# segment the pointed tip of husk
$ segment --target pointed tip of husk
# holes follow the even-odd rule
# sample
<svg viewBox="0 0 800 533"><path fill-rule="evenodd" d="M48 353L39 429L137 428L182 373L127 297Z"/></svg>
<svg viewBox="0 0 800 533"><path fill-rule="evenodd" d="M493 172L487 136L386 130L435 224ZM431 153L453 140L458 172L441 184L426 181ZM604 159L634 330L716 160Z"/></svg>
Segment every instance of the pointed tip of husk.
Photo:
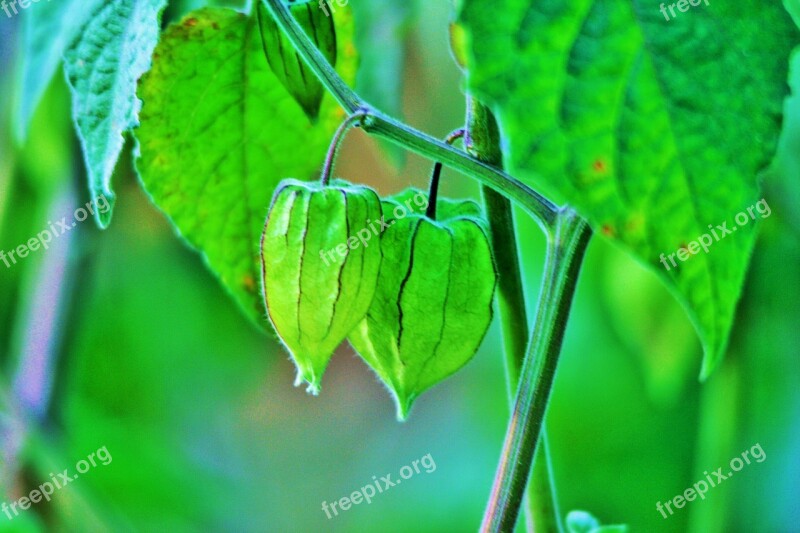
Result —
<svg viewBox="0 0 800 533"><path fill-rule="evenodd" d="M405 422L408 418L416 398L415 394L406 396L395 393L395 402L397 410L397 418L398 422Z"/></svg>

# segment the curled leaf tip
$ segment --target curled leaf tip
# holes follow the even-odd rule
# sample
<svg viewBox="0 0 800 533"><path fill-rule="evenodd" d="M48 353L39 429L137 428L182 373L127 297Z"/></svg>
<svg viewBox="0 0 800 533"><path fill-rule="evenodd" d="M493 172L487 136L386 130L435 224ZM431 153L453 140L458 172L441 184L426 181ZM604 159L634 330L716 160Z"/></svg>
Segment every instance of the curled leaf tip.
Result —
<svg viewBox="0 0 800 533"><path fill-rule="evenodd" d="M116 195L110 192L106 192L97 198L103 198L105 201L105 210L100 207L94 207L94 216L99 228L103 230L107 229L111 222L113 216L113 212L116 202ZM96 199L94 202L95 206L99 206L99 203Z"/></svg>

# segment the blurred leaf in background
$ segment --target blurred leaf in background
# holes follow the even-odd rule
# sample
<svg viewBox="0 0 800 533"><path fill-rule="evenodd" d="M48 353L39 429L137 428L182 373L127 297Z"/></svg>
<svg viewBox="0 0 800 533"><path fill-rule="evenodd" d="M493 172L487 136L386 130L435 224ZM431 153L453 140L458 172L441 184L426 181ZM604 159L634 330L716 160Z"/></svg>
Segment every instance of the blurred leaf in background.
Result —
<svg viewBox="0 0 800 533"><path fill-rule="evenodd" d="M22 24L24 28L22 32L21 44L19 85L16 92L18 99L16 106L15 131L20 142L25 142L29 124L45 91L62 62L63 54L89 16L95 5L99 5L98 0L83 2L65 0L63 1L42 3L37 9L26 11Z"/></svg>

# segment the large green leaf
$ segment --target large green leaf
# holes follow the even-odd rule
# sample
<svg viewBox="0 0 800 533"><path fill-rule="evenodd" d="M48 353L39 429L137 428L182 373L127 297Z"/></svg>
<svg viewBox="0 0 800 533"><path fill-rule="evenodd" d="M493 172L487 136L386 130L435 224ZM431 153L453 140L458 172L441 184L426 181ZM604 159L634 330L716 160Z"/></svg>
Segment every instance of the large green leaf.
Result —
<svg viewBox="0 0 800 533"><path fill-rule="evenodd" d="M285 177L308 179L320 167L330 138L344 114L329 95L325 97L318 121L312 124L302 109L271 72L264 56L256 18L226 9L200 9L166 30L154 54L153 69L140 80L139 96L143 101L140 127L134 132L139 144L137 167L143 182L156 204L165 212L188 242L203 253L208 265L253 320L266 326L259 284L260 275L259 240L274 188ZM350 13L345 9L337 9L338 71L351 82L356 72Z"/></svg>
<svg viewBox="0 0 800 533"><path fill-rule="evenodd" d="M158 42L160 13L166 4L166 0L113 0L95 5L80 35L65 52L65 71L73 91L73 113L84 153L92 198L105 197L112 208L103 213L96 209L95 215L101 227L106 227L111 219L115 198L110 185L112 175L124 143L123 132L135 126L138 104L135 97L137 80L149 67L152 52Z"/></svg>
<svg viewBox="0 0 800 533"><path fill-rule="evenodd" d="M798 36L789 16L779 2L742 1L701 3L667 21L656 3L639 0L463 0L459 19L468 36L469 88L494 108L500 120L511 171L559 201L571 203L589 220L595 230L616 241L655 269L687 309L705 348L703 376L708 375L724 353L755 238L754 220L708 248L668 271L660 262L661 254L671 255L709 231L709 225L735 227L734 217L760 199L757 176L771 159L780 127L781 107L787 92L787 58Z"/></svg>

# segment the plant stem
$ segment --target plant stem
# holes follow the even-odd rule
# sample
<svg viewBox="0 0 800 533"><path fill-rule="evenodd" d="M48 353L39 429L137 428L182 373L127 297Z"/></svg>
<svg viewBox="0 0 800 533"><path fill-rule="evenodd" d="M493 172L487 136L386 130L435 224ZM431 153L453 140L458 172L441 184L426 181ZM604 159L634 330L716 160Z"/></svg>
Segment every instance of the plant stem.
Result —
<svg viewBox="0 0 800 533"><path fill-rule="evenodd" d="M426 217L432 220L436 220L436 208L438 200L438 193L441 174L443 167L441 163L437 162L434 166L429 185L428 206L426 212Z"/></svg>
<svg viewBox="0 0 800 533"><path fill-rule="evenodd" d="M549 236L544 275L537 313L520 379L520 384L514 409L506 436L501 457L481 531L500 532L513 531L518 515L544 419L579 272L591 233L589 226L569 208L560 211L554 228Z"/></svg>
<svg viewBox="0 0 800 533"><path fill-rule="evenodd" d="M528 211L546 232L551 228L558 212L557 206L520 181L484 162L480 161L457 149L431 136L417 130L382 113L366 104L343 80L309 39L300 25L295 21L288 8L279 0L264 0L265 4L281 29L295 47L298 53L346 111L352 114L362 110L366 117L362 125L364 129L434 161L438 161L475 179L517 202Z"/></svg>
<svg viewBox="0 0 800 533"><path fill-rule="evenodd" d="M539 440L539 445L534 455L531 478L528 484L527 495L528 507L533 531L540 533L559 533L563 531L562 519L558 504L557 492L552 467L546 422L543 422Z"/></svg>
<svg viewBox="0 0 800 533"><path fill-rule="evenodd" d="M501 322L509 400L509 404L513 408L529 334L528 319L513 214L513 207L510 201L490 188L483 186L482 193L488 217L493 253L499 272L497 296L499 316ZM550 460L545 428L543 427L540 447L535 455L531 481L527 493L527 530L542 533L560 533L561 527L556 495L550 469ZM503 157L497 121L489 108L469 94L467 100L467 123L465 145L469 154L499 169L503 170Z"/></svg>
<svg viewBox="0 0 800 533"><path fill-rule="evenodd" d="M326 186L329 184L333 171L336 156L343 141L347 133L354 127L358 127L366 116L362 110L357 110L344 120L335 133L328 150L321 175L321 185Z"/></svg>
<svg viewBox="0 0 800 533"><path fill-rule="evenodd" d="M483 186L482 192L489 222L494 257L499 271L498 288L498 306L502 327L509 395L512 402L519 380L519 373L523 364L529 329L513 217L512 205L510 201L490 188ZM501 170L503 169L503 159L500 147L500 136L497 123L491 111L471 97L467 99L467 132L465 143L467 152L474 157Z"/></svg>
<svg viewBox="0 0 800 533"><path fill-rule="evenodd" d="M434 166L430 180L429 193L429 197L428 207L425 215L432 220L436 220L436 207L438 199L438 193L440 180L443 167L442 163L437 161ZM451 132L445 139L446 144L452 145L459 139L464 138L466 131L462 128Z"/></svg>

